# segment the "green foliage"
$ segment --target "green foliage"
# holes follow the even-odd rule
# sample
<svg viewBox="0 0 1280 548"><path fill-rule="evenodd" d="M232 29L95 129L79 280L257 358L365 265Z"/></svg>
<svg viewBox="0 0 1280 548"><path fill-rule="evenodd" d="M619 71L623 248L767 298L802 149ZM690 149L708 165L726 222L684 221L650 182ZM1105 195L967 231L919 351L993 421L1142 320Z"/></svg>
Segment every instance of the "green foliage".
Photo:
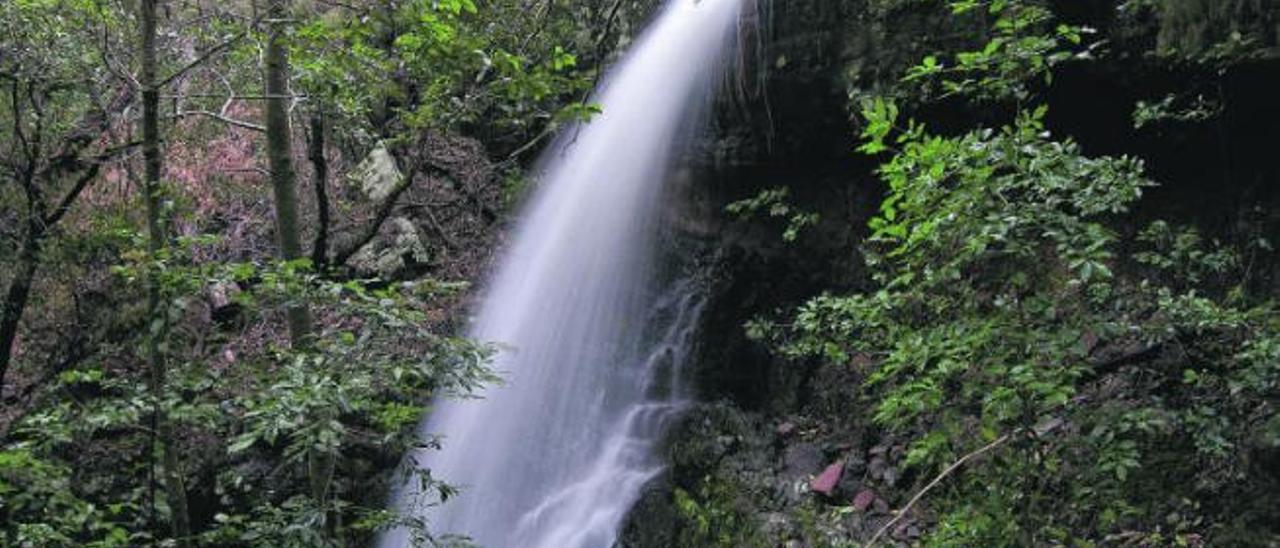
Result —
<svg viewBox="0 0 1280 548"><path fill-rule="evenodd" d="M921 283L934 286L951 283L974 264L998 255L1002 261L1034 261L1051 244L1054 251L1066 255L1073 280L1082 284L1111 276L1105 261L1111 257L1104 248L1114 239L1101 224L1080 219L1122 212L1149 184L1140 177L1141 163L1131 158L1086 158L1075 143L1050 141L1042 123L1045 108L1021 115L1015 125L998 130L978 130L954 139L928 135L924 127L911 121L908 128L894 139L897 153L877 170L890 190L871 224L874 243L883 244L884 253L872 255L874 260L890 259L896 263L879 274L891 289ZM862 151L872 153L891 146L884 144L896 122L896 109L884 105L884 100L873 100L863 112L869 122Z"/></svg>
<svg viewBox="0 0 1280 548"><path fill-rule="evenodd" d="M875 357L864 384L878 425L913 438L906 463L927 476L1005 434L1015 440L950 488L940 506L944 514L930 542L939 545L1024 545L1084 538L1096 540L1167 510L1168 497L1142 495L1149 492L1184 494L1250 489L1246 475L1205 475L1192 485L1167 485L1170 460L1206 469L1243 471L1250 465L1243 444L1259 435L1258 419L1273 416L1278 368L1266 357L1280 340L1273 307L1244 298L1242 263L1233 251L1207 243L1194 232L1157 223L1126 241L1107 227L1149 188L1139 161L1124 157L1086 157L1072 141L1054 141L1043 124L1044 108L1022 113L1013 125L997 130L980 129L955 137L934 136L914 120L899 130L898 109L887 99L866 102L863 152L892 152L877 171L888 189L864 254L879 289L871 293L821 296L802 306L786 329L761 321L749 329L756 337L772 338L784 354L849 364L855 354ZM1138 248L1128 258L1119 250Z"/></svg>
<svg viewBox="0 0 1280 548"><path fill-rule="evenodd" d="M50 160L58 155L76 151L85 144L62 139L82 124L87 116L97 112L119 92L119 84L102 62L101 48L119 47L118 36L124 24L105 3L93 0L60 1L23 0L0 3L0 73L0 121L0 145L13 160L0 167L0 214L17 205L18 189L13 187L25 177L20 166L29 165L42 176L38 182L42 187L39 199L54 200L62 190L61 171L53 170ZM5 226L0 231L6 232L15 227Z"/></svg>
<svg viewBox="0 0 1280 548"><path fill-rule="evenodd" d="M1082 45L1086 34L1091 33L1092 29L1062 24L1049 28L1054 18L1051 10L1036 3L1017 0L962 0L950 2L953 14L960 16L983 10L991 20L986 43L979 49L957 52L949 62L934 55L927 56L917 65L908 70L902 81L909 83L919 83L926 95L936 94L940 97L961 95L983 100L1028 100L1033 92L1030 84L1038 80L1050 81L1054 66L1071 59L1089 58L1089 51L1072 51Z"/></svg>
<svg viewBox="0 0 1280 548"><path fill-rule="evenodd" d="M1186 99L1170 93L1158 102L1139 101L1136 105L1133 115L1133 124L1135 129L1140 129L1156 123L1165 122L1194 123L1210 120L1220 114L1222 109L1221 105L1200 95L1192 99Z"/></svg>
<svg viewBox="0 0 1280 548"><path fill-rule="evenodd" d="M1004 439L929 495L939 520L926 542L941 546L1090 545L1133 533L1148 542L1192 542L1198 538L1247 538L1252 524L1275 518L1254 458L1274 416L1280 370L1271 354L1280 338L1274 305L1248 296L1250 270L1237 251L1204 239L1195 231L1157 222L1142 230L1117 231L1129 209L1153 183L1144 178L1142 161L1128 157L1089 157L1071 140L1054 139L1044 123L1047 106L1024 107L1006 127L943 136L904 116L899 102L885 97L861 97L862 153L882 158L876 172L887 190L863 253L876 288L862 293L821 295L801 306L785 324L756 320L747 326L749 336L770 341L782 355L860 369L873 421L893 435L911 439L903 463L920 477L931 478L964 456ZM1026 102L1056 64L1089 54L1072 52L1087 30L1053 25L1047 9L1020 2L954 2L958 17L982 8L996 21L984 48L955 54L953 63L933 55L909 71L898 94ZM1202 102L1176 112L1173 100L1139 107L1138 122L1204 119L1212 107ZM1269 241L1250 243L1251 254L1270 251Z"/></svg>
<svg viewBox="0 0 1280 548"><path fill-rule="evenodd" d="M359 128L369 116L392 117L412 131L485 127L484 133L528 132L576 115L587 107L569 98L587 88L591 80L578 66L578 58L569 48L567 30L559 21L546 24L550 30L532 50L529 41L543 33L522 36L495 31L503 14L517 2L499 2L482 9L470 0L419 0L394 4L390 9L373 11L367 17L316 17L294 30L291 50L300 85L348 124Z"/></svg>
<svg viewBox="0 0 1280 548"><path fill-rule="evenodd" d="M100 505L81 499L74 494L72 472L65 466L37 456L30 446L20 445L0 450L0 514L6 525L0 536L6 546L23 547L66 547L81 546L93 548L125 547L144 540L146 536L129 532L130 524L122 520L135 508L128 502Z"/></svg>
<svg viewBox="0 0 1280 548"><path fill-rule="evenodd" d="M743 509L744 503L742 488L733 481L715 476L709 476L702 479L693 493L677 487L673 493L675 507L682 522L677 543L680 547L712 547L729 548L763 546L764 542L758 532L755 524Z"/></svg>
<svg viewBox="0 0 1280 548"><path fill-rule="evenodd" d="M147 506L139 498L146 470L109 470L117 482L136 482L132 491L68 484L78 462L73 455L114 431L127 445L145 440L152 410L159 405L176 428L190 436L223 439L216 490L219 494L216 519L200 532L204 541L226 546L342 546L365 539L379 528L395 523L427 527L380 510L382 500L369 500L370 466L360 452L395 456L416 445L435 446L435 440L418 440L412 426L421 419L421 402L434 397L463 397L495 378L486 367L489 349L468 340L438 335L424 316L424 301L456 291L457 286L426 281L372 288L360 281L334 282L312 275L305 261L270 265L238 264L182 267L180 257L162 256L153 264L138 252L134 262L116 268L117 275L137 283L144 268L158 272L174 323L191 308L193 297L211 284L239 284L246 287L235 299L247 315L282 309L285 303L304 300L330 320L309 349L275 348L228 369L215 354L191 353L194 340L220 336L216 331L175 333L163 345L174 359L165 398L156 402L140 384L127 382L95 363L64 372L50 390L94 393L74 406L67 401L30 414L15 429L14 442L0 454L0 490L22 481L22 497L6 498L5 510L20 527L5 528L2 538L23 545L128 545L148 528ZM316 499L311 488L317 462L334 462L333 476L322 479L327 497ZM427 497L438 501L453 492L447 485L431 479L422 483ZM208 464L194 461L184 464L191 473Z"/></svg>
<svg viewBox="0 0 1280 548"><path fill-rule="evenodd" d="M789 202L789 190L786 186L762 191L756 196L731 203L725 207L726 212L743 220L747 220L762 212L768 217L782 219L787 223L782 235L784 241L793 242L798 239L801 232L806 228L816 224L820 219L817 213L801 211Z"/></svg>
<svg viewBox="0 0 1280 548"><path fill-rule="evenodd" d="M65 332L68 322L94 320L72 347L51 371L25 371L34 379L33 398L0 439L0 546L105 546L179 542L154 536L176 519L163 490L153 498L148 492L166 472L179 476L201 512L192 516L200 543L223 546L311 546L364 544L378 528L400 523L430 542L429 523L381 510L391 481L413 481L425 504L437 504L452 493L450 486L426 473L389 479L391 464L413 447L435 448L437 439L419 439L414 428L435 398L465 397L496 378L486 367L490 348L450 334L440 315L463 286L424 279L411 283L342 279L337 271L315 272L306 261L274 264L228 262L228 246L211 236L183 237L157 255L148 254L129 201L92 190L97 211L72 210L65 223L42 243L42 273L29 306ZM286 28L296 112L323 117L338 151L360 150L376 140L410 140L434 133L479 137L496 156L526 151L558 125L588 120L600 107L582 102L603 49L588 67L579 52L602 43L611 31L598 29L600 7L584 1L540 3L535 15L524 1L414 0L404 2L292 3ZM108 136L72 131L129 89L137 27L133 4L86 0L17 0L0 3L0 126L0 145L28 156L40 187L28 191L14 184L27 166L5 162L0 184L0 255L14 255L23 241L23 215L47 216L69 186L58 169L121 144L137 132L125 101L107 114ZM194 173L182 155L205 144L183 111L252 121L260 114L261 52L268 26L238 3L211 11L174 4L160 16L160 79L175 77L163 91L162 129L175 154L166 163L196 189L208 173ZM259 216L256 210L229 212L206 197L166 194L166 216L174 228L205 225L192 214ZM293 350L279 335L280 311L300 303L312 309L320 327L306 350ZM154 340L169 365L161 397L147 393L144 348ZM164 307L155 319L141 312L148 276L157 279ZM152 418L161 414L174 434L172 453L160 450ZM134 173L113 157L100 171L129 188ZM246 260L260 241L237 241L234 260ZM231 300L216 311L208 303L211 287ZM37 365L23 330L24 366ZM249 135L229 131L220 136L240 143ZM520 180L517 163L500 168ZM178 470L163 470L175 452Z"/></svg>
<svg viewBox="0 0 1280 548"><path fill-rule="evenodd" d="M6 49L13 48L4 59L0 59L0 68L8 75L47 81L61 81L64 85L63 92L84 92L68 84L89 80L103 68L93 43L85 40L83 34L85 27L120 31L121 23L105 2L94 0L61 1L57 0L16 0L0 6L0 30L5 33Z"/></svg>
<svg viewBox="0 0 1280 548"><path fill-rule="evenodd" d="M253 256L260 241L225 243L212 236L183 237L156 255L147 254L133 205L112 187L83 212L78 204L41 246L42 269L30 307L61 332L76 321L97 320L79 334L58 335L77 344L50 358L50 371L37 370L26 327L21 338L33 398L12 425L6 412L0 459L0 546L130 546L181 542L155 536L175 519L165 493L148 494L165 472L180 476L197 507L196 542L222 546L341 546L363 544L379 528L401 523L430 543L429 523L381 510L390 480L414 481L424 504L439 504L453 489L427 473L389 480L390 466L412 447L433 448L439 441L413 432L434 398L464 397L497 378L486 368L490 348L456 336L440 317L463 286L424 279L411 283L342 279L340 271L315 272L305 260L279 264L225 262ZM437 133L479 138L499 156L527 151L559 125L589 120L600 108L583 102L615 22L601 29L603 7L587 1L541 2L535 15L524 1L414 0L403 2L293 3L286 24L295 112L323 117L338 151L365 148L375 140L410 140ZM0 179L0 256L16 255L27 223L7 221L47 216L67 190L63 168L122 144L100 171L131 192L133 165L114 161L132 149L136 108L128 105L137 23L133 4L88 0L15 0L0 7L0 143L23 154L41 187L29 190L15 186L26 166L6 161ZM197 189L222 174L194 173L187 152L208 156L188 113L211 114L252 123L260 113L261 53L268 25L236 3L213 10L174 4L160 16L160 79L174 77L162 91L161 131L172 146L169 169ZM165 195L170 226L204 228L209 217L261 215L254 209L229 212L207 196ZM279 335L281 310L300 303L314 310L319 328L308 348L294 351ZM161 397L147 393L144 348L154 340L169 365ZM157 279L164 307L156 319L141 312L146 278ZM161 414L174 433L173 452L163 452L151 418ZM72 130L105 113L107 135ZM211 287L223 290L231 302L216 311L208 303ZM500 168L522 182L517 162L511 160ZM253 135L231 131L219 136L238 143ZM229 164L253 163L251 146ZM175 452L178 470L163 470ZM0 279L8 283L12 268L2 268Z"/></svg>
<svg viewBox="0 0 1280 548"><path fill-rule="evenodd" d="M1241 260L1231 251L1205 243L1195 232L1157 223L1123 246L1140 246L1127 263L1119 252L1122 242L1105 224L1109 216L1123 214L1148 185L1136 159L1085 157L1071 141L1052 141L1042 123L1043 109L1021 115L1014 126L951 137L933 136L915 122L894 135L896 109L881 101L867 107L866 151L895 150L878 172L889 188L865 255L880 289L872 293L815 298L799 310L788 330L757 323L754 334L775 339L785 354L849 363L855 353L876 357L865 384L878 425L914 437L906 462L927 475L1004 434L1015 435L1013 447L978 467L952 489L933 541L940 545L1010 545L1064 540L1074 534L1093 539L1161 511L1166 500L1138 495L1141 486L1171 473L1161 464L1177 458L1204 468L1241 470L1249 467L1243 443L1261 434L1256 420L1274 415L1273 401L1279 372L1268 356L1280 339L1272 307L1250 303L1233 285L1242 282ZM1248 490L1248 480L1224 474L1201 478L1194 486L1159 486L1190 497L1201 490ZM1035 511L1049 507L1072 509L1069 513Z"/></svg>

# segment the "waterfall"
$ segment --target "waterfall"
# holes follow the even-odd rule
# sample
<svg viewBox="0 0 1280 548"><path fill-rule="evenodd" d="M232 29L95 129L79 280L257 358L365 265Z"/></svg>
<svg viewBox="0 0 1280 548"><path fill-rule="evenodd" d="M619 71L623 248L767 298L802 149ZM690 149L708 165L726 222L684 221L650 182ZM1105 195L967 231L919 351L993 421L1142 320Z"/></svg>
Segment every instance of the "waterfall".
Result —
<svg viewBox="0 0 1280 548"><path fill-rule="evenodd" d="M703 122L735 40L742 0L670 0L649 28L605 78L594 99L604 110L589 123L566 129L539 164L540 183L515 228L514 237L488 287L471 335L500 346L494 367L506 377L504 385L487 389L480 400L440 402L423 429L442 436L443 449L414 455L417 464L461 491L439 506L416 510L434 534L464 534L482 547L611 547L622 521L647 482L663 469L653 452L665 424L679 408L683 397L677 377L701 301L693 280L664 275L657 256L663 242L658 217L665 180L672 178L672 165ZM392 531L380 540L386 548L408 545L405 531Z"/></svg>

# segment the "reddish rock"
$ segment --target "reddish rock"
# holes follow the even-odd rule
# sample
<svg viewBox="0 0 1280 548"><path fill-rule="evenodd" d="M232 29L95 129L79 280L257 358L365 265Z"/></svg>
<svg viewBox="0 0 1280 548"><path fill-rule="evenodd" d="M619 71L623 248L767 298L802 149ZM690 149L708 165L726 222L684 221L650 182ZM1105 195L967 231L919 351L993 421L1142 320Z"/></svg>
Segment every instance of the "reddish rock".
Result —
<svg viewBox="0 0 1280 548"><path fill-rule="evenodd" d="M810 482L810 487L813 492L819 493L829 497L833 495L835 491L843 472L844 465L844 461L837 461L829 466L818 476Z"/></svg>
<svg viewBox="0 0 1280 548"><path fill-rule="evenodd" d="M856 494L852 502L853 509L858 512L864 512L872 505L876 498L875 493L870 490L862 490Z"/></svg>
<svg viewBox="0 0 1280 548"><path fill-rule="evenodd" d="M790 436L794 433L796 429L796 425L791 422L785 422L777 426L776 432L779 437L786 438Z"/></svg>

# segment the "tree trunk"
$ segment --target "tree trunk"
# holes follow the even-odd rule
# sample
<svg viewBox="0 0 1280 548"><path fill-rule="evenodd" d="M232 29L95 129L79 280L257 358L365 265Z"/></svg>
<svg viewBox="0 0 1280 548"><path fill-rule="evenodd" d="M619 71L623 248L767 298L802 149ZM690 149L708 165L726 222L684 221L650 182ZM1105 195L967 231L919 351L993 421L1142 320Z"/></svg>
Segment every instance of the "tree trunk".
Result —
<svg viewBox="0 0 1280 548"><path fill-rule="evenodd" d="M163 475L163 481L172 515L172 533L179 546L189 546L191 539L190 520L185 488L179 467L179 459L173 443L173 430L163 404L167 379L167 365L161 341L167 338L167 312L164 308L163 293L154 273L149 269L146 280L148 295L148 315L151 327L147 335L145 349L150 372L149 389L155 401L152 418L152 426L161 446ZM159 130L159 89L157 85L157 53L156 49L157 0L143 0L140 4L142 29L141 74L140 83L143 89L143 124L144 186L147 219L149 263L154 264L169 245L164 219L163 191L161 187L162 165Z"/></svg>
<svg viewBox="0 0 1280 548"><path fill-rule="evenodd" d="M292 142L289 118L289 66L287 46L284 41L287 12L287 0L270 0L268 16L270 25L266 54L265 94L266 96L266 127L268 156L276 213L276 228L280 255L286 262L303 258L298 218L298 210L295 172L292 159ZM302 304L294 304L287 311L291 342L296 349L304 347L311 333L311 318L308 308Z"/></svg>
<svg viewBox="0 0 1280 548"><path fill-rule="evenodd" d="M322 271L328 267L328 237L330 221L330 209L327 191L328 165L325 153L324 116L319 112L315 112L310 119L310 127L308 145L308 156L313 169L313 176L314 192L317 204L318 223L312 250L312 258L315 268Z"/></svg>
<svg viewBox="0 0 1280 548"><path fill-rule="evenodd" d="M42 237L40 233L40 223L30 223L27 236L18 259L19 263L18 271L11 283L0 311L0 394L2 394L8 367L11 361L13 348L21 318L25 309L38 266L39 245Z"/></svg>
<svg viewBox="0 0 1280 548"><path fill-rule="evenodd" d="M266 54L266 130L268 145L268 157L275 202L277 235L281 257L287 261L304 258L299 223L295 172L292 159L292 140L289 116L289 98L288 80L290 68L284 36L287 13L287 0L270 0L268 17L271 22ZM312 453L308 460L308 471L313 498L323 506L328 496L328 489L335 464L331 456ZM312 320L306 304L293 304L287 311L291 342L295 349L307 348L312 334ZM332 532L334 525L333 516L327 512L326 530Z"/></svg>

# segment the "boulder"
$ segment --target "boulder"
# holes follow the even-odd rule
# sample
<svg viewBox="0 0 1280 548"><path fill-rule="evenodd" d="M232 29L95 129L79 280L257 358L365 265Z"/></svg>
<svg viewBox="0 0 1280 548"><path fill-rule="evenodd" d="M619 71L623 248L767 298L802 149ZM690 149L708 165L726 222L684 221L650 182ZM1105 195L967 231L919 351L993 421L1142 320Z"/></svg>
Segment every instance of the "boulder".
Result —
<svg viewBox="0 0 1280 548"><path fill-rule="evenodd" d="M430 254L418 229L408 218L396 217L388 220L381 235L362 248L348 260L348 264L362 275L391 279L409 266L427 264L430 259Z"/></svg>
<svg viewBox="0 0 1280 548"><path fill-rule="evenodd" d="M377 203L384 201L403 180L403 176L394 159L383 143L379 142L360 164L350 173L349 178L370 201Z"/></svg>

